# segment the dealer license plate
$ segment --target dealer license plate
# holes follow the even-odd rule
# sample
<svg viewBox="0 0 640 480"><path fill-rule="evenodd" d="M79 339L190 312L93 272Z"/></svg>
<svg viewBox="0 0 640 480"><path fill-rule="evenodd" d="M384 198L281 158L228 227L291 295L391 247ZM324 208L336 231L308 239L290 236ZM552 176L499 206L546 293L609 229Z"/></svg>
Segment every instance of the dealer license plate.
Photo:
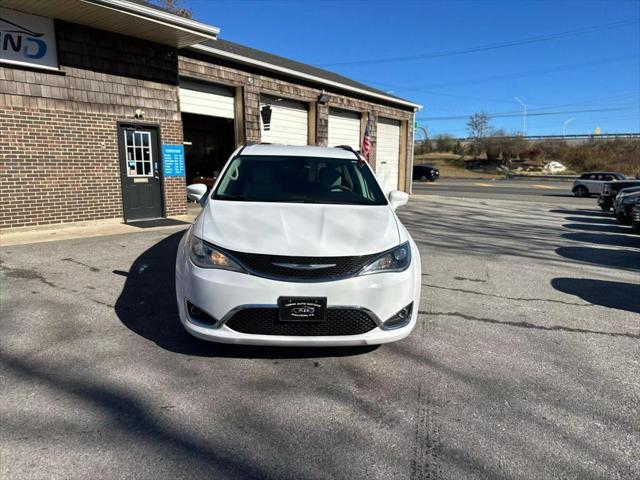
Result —
<svg viewBox="0 0 640 480"><path fill-rule="evenodd" d="M289 297L281 297L278 299L279 313L279 320L286 322L320 322L326 320L327 298Z"/></svg>

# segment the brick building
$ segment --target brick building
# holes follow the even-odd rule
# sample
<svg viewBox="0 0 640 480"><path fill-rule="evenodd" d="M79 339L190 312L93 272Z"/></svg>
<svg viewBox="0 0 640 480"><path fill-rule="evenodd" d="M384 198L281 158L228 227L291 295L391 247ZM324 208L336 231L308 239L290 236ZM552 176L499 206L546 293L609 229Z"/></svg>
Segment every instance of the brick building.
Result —
<svg viewBox="0 0 640 480"><path fill-rule="evenodd" d="M0 229L89 220L119 218L129 221L182 214L186 212L185 185L194 182L210 183L236 146L251 142L359 146L367 120L371 119L373 148L370 162L386 190L410 189L414 114L420 106L333 73L220 39L217 28L171 14L139 0L59 0L53 3L36 0L0 0Z"/></svg>

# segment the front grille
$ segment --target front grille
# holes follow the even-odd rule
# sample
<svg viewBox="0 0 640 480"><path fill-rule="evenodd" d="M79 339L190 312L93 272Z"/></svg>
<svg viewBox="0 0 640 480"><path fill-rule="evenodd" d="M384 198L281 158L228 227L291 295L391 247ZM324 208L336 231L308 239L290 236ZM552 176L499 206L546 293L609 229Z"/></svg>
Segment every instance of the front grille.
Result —
<svg viewBox="0 0 640 480"><path fill-rule="evenodd" d="M328 281L352 276L358 272L373 259L376 255L329 257L308 257L302 256L296 257L246 253L229 251L230 254L238 260L255 275L291 281ZM319 268L305 269L304 266L314 266ZM291 266L283 266L278 264L288 264ZM328 265L322 268L318 267Z"/></svg>
<svg viewBox="0 0 640 480"><path fill-rule="evenodd" d="M372 330L377 326L367 313L361 310L341 308L328 308L327 313L327 319L323 322L280 322L277 308L269 307L265 308L249 308L241 310L233 315L224 325L239 333L266 335L302 336L334 336L363 334Z"/></svg>
<svg viewBox="0 0 640 480"><path fill-rule="evenodd" d="M640 206L638 205L637 205L633 207L632 212L632 220L636 222L640 222Z"/></svg>

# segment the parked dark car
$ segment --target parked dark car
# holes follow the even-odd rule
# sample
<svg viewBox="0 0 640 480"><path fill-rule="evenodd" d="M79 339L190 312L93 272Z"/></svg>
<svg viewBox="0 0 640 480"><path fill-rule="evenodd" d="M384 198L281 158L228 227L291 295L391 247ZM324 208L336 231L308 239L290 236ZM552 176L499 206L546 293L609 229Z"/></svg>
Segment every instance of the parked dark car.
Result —
<svg viewBox="0 0 640 480"><path fill-rule="evenodd" d="M619 191L614 200L613 205L613 211L616 218L619 223L627 225L631 223L631 211L635 203L637 198L640 198L640 186L625 188Z"/></svg>
<svg viewBox="0 0 640 480"><path fill-rule="evenodd" d="M633 230L637 233L640 233L640 198L635 200L637 201L636 202L632 210L631 217L631 222L632 220L631 226Z"/></svg>
<svg viewBox="0 0 640 480"><path fill-rule="evenodd" d="M432 165L426 164L419 165L413 165L413 180L424 181L430 181L432 182L439 178L439 169Z"/></svg>
<svg viewBox="0 0 640 480"><path fill-rule="evenodd" d="M614 200L619 191L626 188L640 186L640 180L627 180L623 181L607 182L602 188L602 192L598 199L598 204L603 211L608 211L612 208Z"/></svg>

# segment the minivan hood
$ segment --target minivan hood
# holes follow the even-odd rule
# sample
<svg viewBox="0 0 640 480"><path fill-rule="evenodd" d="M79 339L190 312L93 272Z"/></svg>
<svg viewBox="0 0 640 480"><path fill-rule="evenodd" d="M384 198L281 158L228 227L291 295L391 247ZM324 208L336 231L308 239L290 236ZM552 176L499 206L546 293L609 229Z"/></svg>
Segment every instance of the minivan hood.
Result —
<svg viewBox="0 0 640 480"><path fill-rule="evenodd" d="M290 256L355 256L381 252L399 244L400 236L395 215L389 206L368 206L279 203L268 203L210 200L196 223L194 232L204 240L226 249L242 252Z"/></svg>

